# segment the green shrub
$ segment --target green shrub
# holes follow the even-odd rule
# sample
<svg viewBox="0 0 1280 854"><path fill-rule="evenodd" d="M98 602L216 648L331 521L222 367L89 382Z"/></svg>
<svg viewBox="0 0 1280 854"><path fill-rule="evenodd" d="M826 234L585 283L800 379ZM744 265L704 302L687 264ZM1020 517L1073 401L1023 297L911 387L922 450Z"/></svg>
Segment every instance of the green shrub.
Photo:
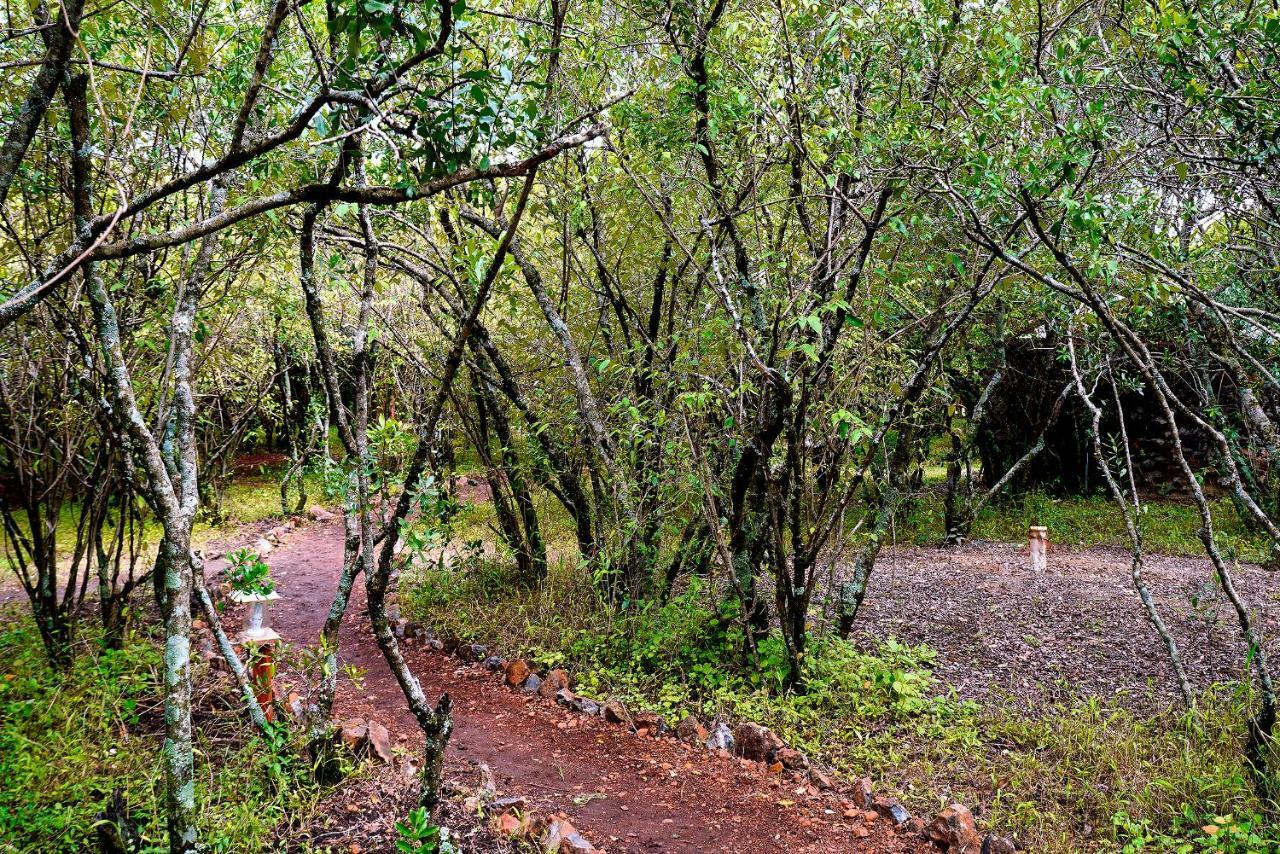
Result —
<svg viewBox="0 0 1280 854"><path fill-rule="evenodd" d="M0 658L6 665L0 680L0 850L23 852L78 852L95 848L96 818L118 790L144 851L165 851L161 754L163 735L161 654L155 637L132 632L122 650L100 650L88 636L69 674L55 674L45 665L37 632L28 617L11 612L0 614ZM308 815L320 793L310 782L309 769L287 729L274 730L269 741L255 734L239 713L201 708L197 713L196 776L202 838L209 851L260 851L273 849L278 828Z"/></svg>

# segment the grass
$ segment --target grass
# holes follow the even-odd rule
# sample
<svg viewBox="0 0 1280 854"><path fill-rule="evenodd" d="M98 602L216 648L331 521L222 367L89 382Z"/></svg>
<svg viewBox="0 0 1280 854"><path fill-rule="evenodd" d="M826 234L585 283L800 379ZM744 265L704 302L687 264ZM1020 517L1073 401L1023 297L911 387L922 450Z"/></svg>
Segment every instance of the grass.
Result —
<svg viewBox="0 0 1280 854"><path fill-rule="evenodd" d="M193 529L193 544L198 548L245 525L282 517L279 499L279 478L284 470L278 466L273 468L264 467L237 479L228 486L223 499L221 520L215 525L205 518L198 519ZM67 501L60 510L58 528L59 535L58 548L60 559L69 560L74 546L74 533L78 520L78 505ZM160 540L162 532L158 521L148 515L144 524L143 547L148 556L138 564L144 566L149 563ZM322 501L320 476L308 474L307 488L310 503ZM15 566L7 550L7 543L0 550L0 579L15 573ZM25 530L25 519L18 518L19 528Z"/></svg>
<svg viewBox="0 0 1280 854"><path fill-rule="evenodd" d="M1030 492L987 506L975 521L970 538L1000 542L1025 542L1028 525L1047 525L1052 542L1073 547L1108 546L1128 549L1129 544L1123 521L1113 501L1105 496L1054 497L1042 492ZM1203 557L1205 551L1196 533L1200 524L1197 510L1191 502L1162 498L1145 501L1141 519L1144 544L1149 552L1183 556ZM1226 554L1247 562L1264 562L1270 555L1270 538L1247 528L1230 500L1222 497L1212 503L1216 532ZM916 503L907 518L901 521L895 532L898 540L924 546L941 542L944 534L942 498L934 492L926 492Z"/></svg>
<svg viewBox="0 0 1280 854"><path fill-rule="evenodd" d="M504 561L474 557L462 567L407 571L401 586L403 606L444 633L497 645L505 654L525 656L544 667L562 666L573 672L578 690L599 699L616 695L634 707L659 711L672 723L685 713L757 721L848 777L870 776L880 788L896 792L915 813L928 815L953 798L982 808L981 819L991 828L1013 833L1031 850L1077 850L1280 851L1280 831L1257 817L1268 809L1255 792L1240 749L1248 697L1238 686L1217 686L1202 697L1194 722L1175 710L1145 716L1091 697L1054 706L1020 710L1009 704L980 705L958 700L930 673L933 651L888 640L869 652L828 636L816 636L807 666L807 691L780 694L781 657L776 637L762 643L759 667L742 665L741 639L717 611L721 597L695 583L663 606L623 614L601 602L586 569L561 560L538 589L521 589ZM1200 830L1222 818L1222 838ZM1241 843L1229 834L1252 824Z"/></svg>
<svg viewBox="0 0 1280 854"><path fill-rule="evenodd" d="M95 838L98 815L118 790L147 852L165 851L160 747L163 740L160 675L161 655L156 639L145 633L132 633L121 651L100 650L90 638L81 644L73 669L63 676L49 672L31 619L14 611L0 614L0 659L6 663L0 682L0 852L74 852L97 849ZM277 828L313 812L320 791L310 783L309 770L288 744L266 745L228 704L209 701L197 707L198 733L196 777L202 839L210 852L261 851L275 848Z"/></svg>

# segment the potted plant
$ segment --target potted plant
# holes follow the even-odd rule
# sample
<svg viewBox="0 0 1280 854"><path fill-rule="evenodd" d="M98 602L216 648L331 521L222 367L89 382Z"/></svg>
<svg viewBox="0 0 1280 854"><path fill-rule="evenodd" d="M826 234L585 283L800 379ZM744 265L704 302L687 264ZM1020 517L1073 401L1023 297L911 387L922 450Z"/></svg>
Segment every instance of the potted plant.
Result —
<svg viewBox="0 0 1280 854"><path fill-rule="evenodd" d="M230 587L229 599L246 607L244 623L238 639L242 642L261 643L278 640L280 636L271 629L270 603L279 598L268 566L256 552L245 547L227 554L229 565L225 573Z"/></svg>

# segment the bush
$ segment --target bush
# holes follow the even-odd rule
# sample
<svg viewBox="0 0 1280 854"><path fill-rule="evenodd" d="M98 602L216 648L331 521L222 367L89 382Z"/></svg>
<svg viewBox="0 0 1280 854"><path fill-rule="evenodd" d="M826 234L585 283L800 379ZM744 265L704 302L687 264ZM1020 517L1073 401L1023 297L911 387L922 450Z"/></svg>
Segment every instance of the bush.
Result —
<svg viewBox="0 0 1280 854"><path fill-rule="evenodd" d="M78 852L96 848L97 818L117 792L144 851L166 851L160 749L163 740L162 665L158 641L144 633L131 632L121 650L101 650L87 636L69 674L54 674L45 665L38 634L29 617L0 613L0 658L6 665L0 689L0 849L24 852ZM270 745L252 732L238 713L200 708L198 712L197 774L202 839L211 852L271 850L278 826L306 813L318 793L286 729L275 731Z"/></svg>

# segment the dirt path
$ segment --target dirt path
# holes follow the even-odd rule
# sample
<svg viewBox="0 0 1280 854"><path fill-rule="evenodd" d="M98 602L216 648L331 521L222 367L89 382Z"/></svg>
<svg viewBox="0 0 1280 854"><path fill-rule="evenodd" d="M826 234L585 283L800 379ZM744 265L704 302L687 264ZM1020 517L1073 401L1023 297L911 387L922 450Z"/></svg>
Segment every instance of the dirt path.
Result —
<svg viewBox="0 0 1280 854"><path fill-rule="evenodd" d="M564 811L592 842L610 852L878 852L919 850L920 843L894 833L883 820L871 824L873 835L860 839L853 835L853 823L843 818L839 797L810 791L796 781L769 773L762 765L715 756L667 738L653 739L633 735L622 727L562 710L548 700L520 695L503 687L497 675L428 649L422 641L405 641L406 656L431 697L448 690L454 701L455 730L447 757L447 777L474 779L477 762L491 766L502 795L519 795L548 812ZM341 564L343 541L341 522L307 523L268 558L282 598L276 608L275 628L289 643L314 645L329 606ZM363 716L381 721L410 756L418 756L420 734L368 628L361 581L341 631L341 660L365 671L359 685L343 678L335 707L335 717Z"/></svg>

